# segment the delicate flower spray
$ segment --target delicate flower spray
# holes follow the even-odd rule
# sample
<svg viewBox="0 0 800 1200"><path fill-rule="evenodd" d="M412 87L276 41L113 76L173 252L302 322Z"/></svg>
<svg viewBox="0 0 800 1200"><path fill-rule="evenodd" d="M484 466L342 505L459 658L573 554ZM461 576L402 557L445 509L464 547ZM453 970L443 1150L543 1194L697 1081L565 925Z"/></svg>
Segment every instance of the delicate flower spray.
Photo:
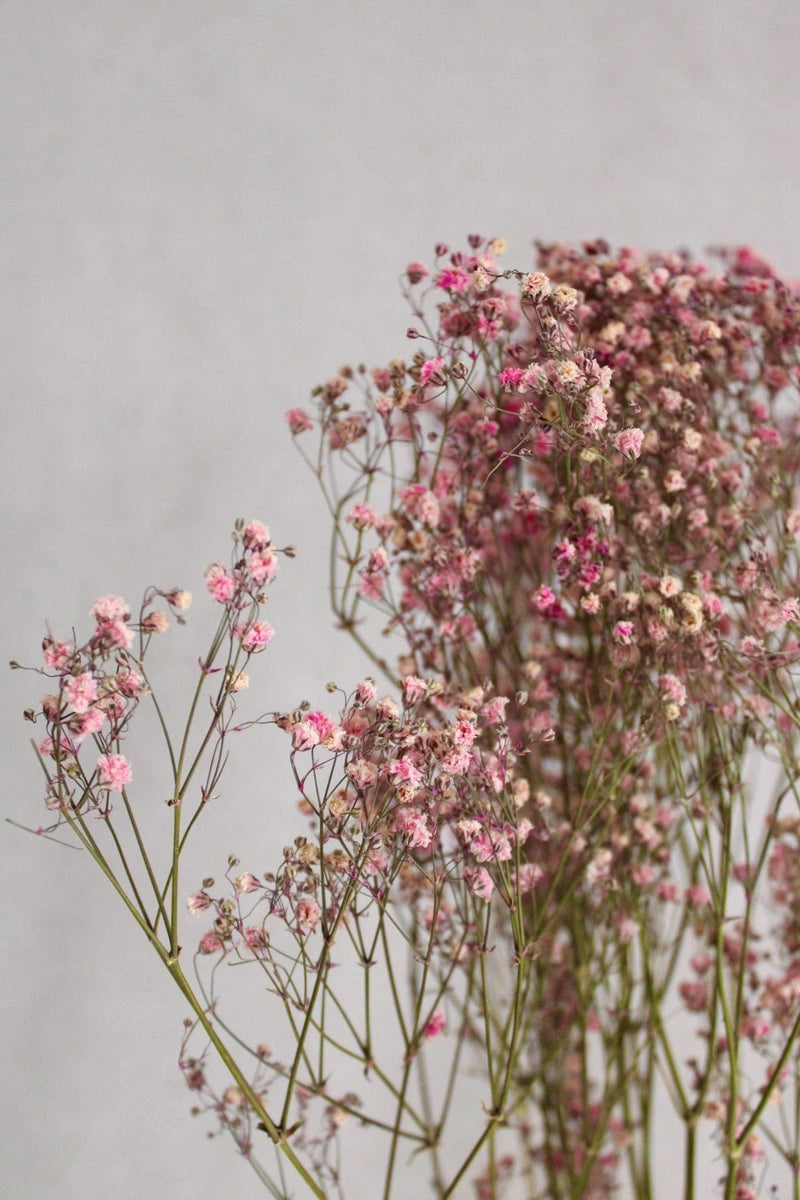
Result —
<svg viewBox="0 0 800 1200"><path fill-rule="evenodd" d="M188 593L149 591L135 620L122 599L106 596L94 605L95 631L83 646L45 639L50 694L28 716L47 725L37 745L53 832L69 830L100 866L191 1006L180 1063L197 1105L231 1135L273 1197L401 1197L423 1161L431 1197L697 1200L698 1157L713 1142L721 1198L759 1197L766 1157L786 1164L795 1200L800 1196L800 809L797 746L800 296L749 250L719 252L717 270L681 254L648 257L596 243L539 246L535 272L501 270L502 243L474 237L463 254L438 245L433 267L415 261L405 273L417 352L373 371L345 369L314 392L315 410L290 410L287 423L320 483L333 517L331 598L338 622L371 657L382 686L369 677L323 710L264 716L285 733L304 826L276 863L229 861L222 888L209 876L190 896L178 869L188 837L219 782L237 720L237 696L274 631L260 614L279 556L264 525L237 523L231 563L213 562L204 576L221 621L201 668L185 732L176 740L149 684L146 660L171 611L182 624ZM135 768L124 754L129 727L140 705L155 706L171 761L167 870L159 874L140 830ZM229 1023L219 986L233 964L247 964L262 1027L283 1030L280 1049L250 1043ZM654 1175L654 1151L670 1106L683 1131L665 1187ZM376 614L401 653L396 667L370 636ZM385 1166L363 1186L359 1136ZM213 1050L226 1072L214 1083Z"/></svg>

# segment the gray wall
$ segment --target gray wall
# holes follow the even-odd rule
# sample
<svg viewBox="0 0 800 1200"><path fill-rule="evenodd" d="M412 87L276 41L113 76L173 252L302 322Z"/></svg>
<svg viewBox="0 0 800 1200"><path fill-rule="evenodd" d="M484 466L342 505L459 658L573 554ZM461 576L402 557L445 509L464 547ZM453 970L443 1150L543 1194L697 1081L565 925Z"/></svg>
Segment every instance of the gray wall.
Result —
<svg viewBox="0 0 800 1200"><path fill-rule="evenodd" d="M377 363L405 350L407 315L395 281L409 257L428 258L436 239L459 245L471 230L508 238L508 264L528 265L531 239L606 238L653 248L750 241L789 274L800 275L799 6L791 0L575 3L363 2L5 0L0 9L4 80L3 331L3 657L36 662L45 620L63 635L83 621L96 594L113 590L133 601L147 582L179 583L200 594L202 567L224 550L236 515L259 515L303 553L282 571L269 615L279 632L263 662L253 712L323 698L326 680L354 681L363 666L331 629L325 591L326 518L319 498L293 452L281 414L346 361ZM226 1144L205 1141L175 1064L183 1005L83 855L44 844L5 824L0 842L4 865L2 1197L123 1200L265 1194ZM258 732L199 838L186 890L221 868L225 854L257 847L264 866L295 823L280 741ZM42 819L39 779L19 713L41 692L35 677L16 673L3 688L3 815L36 826ZM201 605L187 630L170 632L163 663L197 655ZM161 814L164 772L139 758L140 802ZM672 1196L667 1145L662 1200Z"/></svg>

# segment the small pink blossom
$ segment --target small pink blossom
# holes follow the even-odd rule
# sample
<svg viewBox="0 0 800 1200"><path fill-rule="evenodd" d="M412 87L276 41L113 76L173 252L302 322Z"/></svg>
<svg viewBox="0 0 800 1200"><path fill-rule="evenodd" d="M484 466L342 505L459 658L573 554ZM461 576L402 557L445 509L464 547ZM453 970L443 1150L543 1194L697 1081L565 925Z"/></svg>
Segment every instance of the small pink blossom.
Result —
<svg viewBox="0 0 800 1200"><path fill-rule="evenodd" d="M273 549L260 549L251 554L247 562L247 569L252 580L259 586L271 582L277 569L278 561L277 555Z"/></svg>
<svg viewBox="0 0 800 1200"><path fill-rule="evenodd" d="M159 634L165 632L169 625L169 621L166 614L162 611L156 611L145 616L142 621L142 628L143 632L152 634L153 633Z"/></svg>
<svg viewBox="0 0 800 1200"><path fill-rule="evenodd" d="M685 705L687 697L686 688L679 678L673 674L669 673L665 673L660 678L659 684L662 697L677 704L680 708Z"/></svg>
<svg viewBox="0 0 800 1200"><path fill-rule="evenodd" d="M414 675L409 675L404 678L402 682L402 688L405 701L407 705L412 706L416 704L421 700L425 693L427 685L424 680Z"/></svg>
<svg viewBox="0 0 800 1200"><path fill-rule="evenodd" d="M555 593L546 585L541 585L534 594L532 598L535 606L539 612L546 613L556 601Z"/></svg>
<svg viewBox="0 0 800 1200"><path fill-rule="evenodd" d="M208 590L214 600L219 603L226 604L233 598L236 588L235 581L221 562L213 562L205 571L204 576Z"/></svg>
<svg viewBox="0 0 800 1200"><path fill-rule="evenodd" d="M712 896L709 890L706 886L699 884L695 884L686 886L684 893L688 906L693 909L701 908L710 904Z"/></svg>
<svg viewBox="0 0 800 1200"><path fill-rule="evenodd" d="M445 268L435 277L436 285L444 290L460 293L467 290L469 283L469 278L465 272L458 268Z"/></svg>
<svg viewBox="0 0 800 1200"><path fill-rule="evenodd" d="M386 584L386 579L384 575L367 571L362 573L358 587L358 594L369 600L380 600L383 596Z"/></svg>
<svg viewBox="0 0 800 1200"><path fill-rule="evenodd" d="M606 286L611 294L616 297L623 295L631 290L633 286L632 280L628 276L622 272L617 272L607 280Z"/></svg>
<svg viewBox="0 0 800 1200"><path fill-rule="evenodd" d="M709 1001L709 992L707 984L702 981L685 981L680 984L679 992L689 1012L701 1012L707 1009Z"/></svg>
<svg viewBox="0 0 800 1200"><path fill-rule="evenodd" d="M237 693L249 687L249 676L243 671L234 671L229 668L227 685L229 693Z"/></svg>
<svg viewBox="0 0 800 1200"><path fill-rule="evenodd" d="M366 677L357 685L356 692L356 698L360 704L369 704L375 701L376 693L375 681L370 677Z"/></svg>
<svg viewBox="0 0 800 1200"><path fill-rule="evenodd" d="M356 529L362 532L376 525L379 520L378 514L370 506L362 504L356 504L350 510L346 518L349 523L353 524Z"/></svg>
<svg viewBox="0 0 800 1200"><path fill-rule="evenodd" d="M91 673L85 672L79 675L67 677L63 685L63 693L68 705L74 712L79 714L86 713L90 706L97 698L97 682Z"/></svg>
<svg viewBox="0 0 800 1200"><path fill-rule="evenodd" d="M424 1026L423 1035L427 1040L432 1040L441 1034L446 1026L446 1018L443 1010L437 1009L431 1016Z"/></svg>
<svg viewBox="0 0 800 1200"><path fill-rule="evenodd" d="M443 359L438 356L423 363L420 369L420 383L424 385L430 383L437 386L443 386L446 382L447 378Z"/></svg>
<svg viewBox="0 0 800 1200"><path fill-rule="evenodd" d="M139 695L144 685L144 681L140 675L135 671L129 668L124 668L119 671L116 677L116 685L119 693L123 696L130 698L134 698Z"/></svg>
<svg viewBox="0 0 800 1200"><path fill-rule="evenodd" d="M180 612L188 610L192 602L192 594L188 591L181 589L174 589L167 593L165 597L171 606Z"/></svg>
<svg viewBox="0 0 800 1200"><path fill-rule="evenodd" d="M116 649L127 649L132 643L134 636L133 630L122 620L115 620L111 621L103 621L98 624L92 641L104 652L109 652Z"/></svg>
<svg viewBox="0 0 800 1200"><path fill-rule="evenodd" d="M495 725L505 720L505 710L509 702L508 697L498 696L493 698L484 705L482 711L482 715L488 725Z"/></svg>
<svg viewBox="0 0 800 1200"><path fill-rule="evenodd" d="M413 793L419 789L422 783L422 776L419 770L408 757L404 757L391 764L389 773L395 784L402 784L409 788Z"/></svg>
<svg viewBox="0 0 800 1200"><path fill-rule="evenodd" d="M303 432L313 429L314 425L312 420L305 411L299 408L294 408L287 411L285 415L292 435L296 436Z"/></svg>
<svg viewBox="0 0 800 1200"><path fill-rule="evenodd" d="M664 487L667 492L673 493L686 489L686 480L679 470L675 469L671 469L664 474Z"/></svg>
<svg viewBox="0 0 800 1200"><path fill-rule="evenodd" d="M625 457L632 459L637 459L640 455L644 438L644 433L641 429L630 427L617 432L612 439L615 446Z"/></svg>
<svg viewBox="0 0 800 1200"><path fill-rule="evenodd" d="M378 767L373 763L365 759L361 759L350 763L346 769L346 774L351 781L359 790L363 790L371 786L376 782L378 775Z"/></svg>
<svg viewBox="0 0 800 1200"><path fill-rule="evenodd" d="M65 668L75 649L72 643L57 641L48 637L43 640L42 646L45 665L49 668L56 670L61 670Z"/></svg>
<svg viewBox="0 0 800 1200"><path fill-rule="evenodd" d="M605 427L608 417L608 411L601 392L598 388L592 388L587 399L582 423L585 428L592 432L597 432Z"/></svg>
<svg viewBox="0 0 800 1200"><path fill-rule="evenodd" d="M244 528L242 536L242 544L246 550L255 551L260 551L265 549L271 542L270 530L261 522L257 520L251 520Z"/></svg>
<svg viewBox="0 0 800 1200"><path fill-rule="evenodd" d="M266 621L255 621L245 627L237 626L235 630L245 652L249 654L261 652L276 633L272 626Z"/></svg>
<svg viewBox="0 0 800 1200"><path fill-rule="evenodd" d="M525 275L522 280L522 293L524 297L534 301L538 301L545 298L550 294L552 289L549 278L544 274L540 272L534 272Z"/></svg>
<svg viewBox="0 0 800 1200"><path fill-rule="evenodd" d="M429 270L426 265L419 261L413 260L407 265L406 272L409 281L412 285L416 284L429 275Z"/></svg>
<svg viewBox="0 0 800 1200"><path fill-rule="evenodd" d="M314 932L321 918L321 909L315 900L308 898L302 898L296 904L295 913L297 921L298 931L305 936Z"/></svg>
<svg viewBox="0 0 800 1200"><path fill-rule="evenodd" d="M379 720L384 720L391 721L396 720L399 715L399 709L397 703L392 697L386 696L377 702L376 707L376 715Z"/></svg>
<svg viewBox="0 0 800 1200"><path fill-rule="evenodd" d="M106 714L100 707L95 707L90 709L81 717L78 725L73 732L73 738L76 743L80 743L87 737L99 732L102 728L106 718Z"/></svg>
<svg viewBox="0 0 800 1200"><path fill-rule="evenodd" d="M237 893L241 894L245 893L249 893L260 890L262 886L257 878L252 874L247 872L237 877L234 881L234 887Z"/></svg>
<svg viewBox="0 0 800 1200"><path fill-rule="evenodd" d="M190 914L196 915L208 908L212 903L212 898L204 891L190 895L186 900L186 908Z"/></svg>
<svg viewBox="0 0 800 1200"><path fill-rule="evenodd" d="M433 833L428 819L425 814L414 808L404 807L398 810L395 817L395 827L398 833L407 835L411 846L415 848L426 849L430 847L433 839Z"/></svg>
<svg viewBox="0 0 800 1200"><path fill-rule="evenodd" d="M132 773L130 765L124 755L113 753L99 756L97 761L98 777L100 787L113 791L121 792L126 785L131 781Z"/></svg>
<svg viewBox="0 0 800 1200"><path fill-rule="evenodd" d="M201 939L198 948L200 954L205 955L209 955L224 950L224 943L217 933L213 930L209 930Z"/></svg>
<svg viewBox="0 0 800 1200"><path fill-rule="evenodd" d="M129 607L122 597L113 595L105 595L95 601L90 613L99 623L114 622L126 622L130 616L130 611Z"/></svg>
<svg viewBox="0 0 800 1200"><path fill-rule="evenodd" d="M494 889L494 884L488 871L484 867L480 867L474 870L466 870L464 873L464 879L467 886L471 893L480 899L488 901L491 897Z"/></svg>

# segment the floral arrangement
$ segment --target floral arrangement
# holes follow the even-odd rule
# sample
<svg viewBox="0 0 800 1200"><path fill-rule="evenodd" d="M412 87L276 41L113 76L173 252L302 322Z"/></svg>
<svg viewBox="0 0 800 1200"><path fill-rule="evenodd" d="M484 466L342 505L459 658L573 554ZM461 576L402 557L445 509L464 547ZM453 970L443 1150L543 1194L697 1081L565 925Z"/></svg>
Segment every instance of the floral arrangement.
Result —
<svg viewBox="0 0 800 1200"><path fill-rule="evenodd" d="M274 633L262 612L282 554L263 523L237 521L231 558L208 566L205 587L220 616L180 733L157 699L148 665L171 616L182 625L191 597L183 589L149 589L136 613L117 595L97 600L88 641L44 639L47 696L26 716L47 726L36 745L51 822L39 833L76 838L102 870L190 1005L180 1062L195 1105L231 1137L273 1197L399 1196L422 1169L432 1198L603 1200L616 1195L696 1197L699 1152L713 1142L721 1198L757 1198L767 1159L783 1162L800 1197L800 820L797 745L800 295L749 249L716 252L716 269L681 254L643 256L602 243L539 245L535 272L501 269L502 242L472 236L464 253L438 245L432 267L413 261L404 274L414 353L372 371L344 369L313 393L314 405L287 413L290 430L320 485L332 517L331 598L337 622L369 656L375 673L347 691L329 685L330 705L241 720L240 693ZM286 741L299 804L298 835L273 862L228 860L222 882L183 879L180 859L239 735L253 724L273 724ZM158 716L171 773L161 845L148 844L126 738L145 705ZM254 990L251 1004L281 1044L250 1043L229 1021L221 991L237 963ZM667 1118L675 1125L675 1178L659 1193L652 1154ZM362 1137L384 1170L363 1189L353 1148Z"/></svg>

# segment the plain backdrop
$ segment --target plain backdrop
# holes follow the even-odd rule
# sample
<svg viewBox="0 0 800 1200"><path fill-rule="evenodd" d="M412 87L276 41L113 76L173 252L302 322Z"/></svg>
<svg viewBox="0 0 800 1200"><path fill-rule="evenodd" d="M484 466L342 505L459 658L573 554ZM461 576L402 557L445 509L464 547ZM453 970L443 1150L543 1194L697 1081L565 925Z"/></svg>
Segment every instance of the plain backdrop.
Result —
<svg viewBox="0 0 800 1200"><path fill-rule="evenodd" d="M508 238L507 265L530 266L533 238L575 240L597 236L654 249L749 241L790 276L800 275L799 6L792 0L541 2L306 0L5 0L0 6L2 61L3 466L2 657L36 663L46 620L56 633L88 632L88 608L102 591L135 599L147 583L180 584L198 594L197 614L164 645L164 688L202 648L202 569L227 550L230 525L238 514L268 521L278 543L296 542L301 556L282 568L268 614L278 633L259 669L254 711L323 701L326 680L354 683L365 667L331 624L326 595L327 522L321 500L292 447L282 414L346 362L378 364L406 351L407 313L396 282L409 258L430 258L436 240L462 246L470 231ZM6 1200L166 1200L266 1194L226 1143L206 1140L176 1065L184 1009L179 996L86 856L46 844L5 823L0 829L2 861L2 1139L0 1194ZM298 826L281 741L259 730L196 842L187 892L207 873L221 874L228 852L269 857ZM41 694L38 678L17 671L2 688L2 816L36 827L43 819L41 783L20 712ZM160 813L165 776L155 740L136 762L139 803ZM669 1134L660 1134L660 1200L675 1195Z"/></svg>

